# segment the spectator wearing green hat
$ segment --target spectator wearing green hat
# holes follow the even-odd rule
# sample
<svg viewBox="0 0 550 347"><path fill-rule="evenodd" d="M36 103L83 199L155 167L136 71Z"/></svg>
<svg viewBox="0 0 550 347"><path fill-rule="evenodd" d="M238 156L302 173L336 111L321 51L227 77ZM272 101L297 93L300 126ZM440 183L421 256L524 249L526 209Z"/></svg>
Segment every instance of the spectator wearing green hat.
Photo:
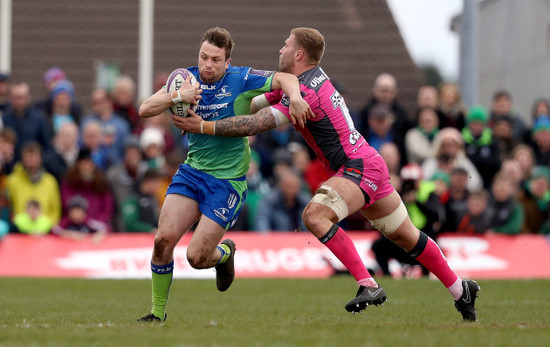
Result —
<svg viewBox="0 0 550 347"><path fill-rule="evenodd" d="M488 188L494 176L500 168L500 151L498 143L494 140L491 128L488 126L489 116L486 110L480 106L475 106L469 109L467 116L467 125L462 131L462 135L464 139L466 155L475 166L479 172L484 182L484 186Z"/></svg>
<svg viewBox="0 0 550 347"><path fill-rule="evenodd" d="M430 181L435 182L435 193L439 196L441 196L446 193L450 185L450 177L449 173L445 172L446 171L439 170L431 177Z"/></svg>
<svg viewBox="0 0 550 347"><path fill-rule="evenodd" d="M537 165L546 166L546 167L550 166L550 116L541 116L534 123L532 132L533 142L532 146L534 150Z"/></svg>
<svg viewBox="0 0 550 347"><path fill-rule="evenodd" d="M522 228L522 233L526 233L535 234L539 233L548 234L550 231L548 227L550 224L550 169L545 166L536 166L532 172L530 179L526 182L524 191L519 195L518 200L522 205L525 215L525 219Z"/></svg>

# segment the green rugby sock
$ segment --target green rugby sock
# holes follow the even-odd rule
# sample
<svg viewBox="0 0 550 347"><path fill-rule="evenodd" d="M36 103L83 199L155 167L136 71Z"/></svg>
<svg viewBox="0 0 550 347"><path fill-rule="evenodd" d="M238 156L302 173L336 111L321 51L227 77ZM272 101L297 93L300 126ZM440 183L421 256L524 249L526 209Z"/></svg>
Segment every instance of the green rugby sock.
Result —
<svg viewBox="0 0 550 347"><path fill-rule="evenodd" d="M220 252L221 253L221 257L217 264L222 264L226 262L229 258L231 254L231 250L229 246L227 244L223 244L223 243L219 245L218 244L217 248Z"/></svg>
<svg viewBox="0 0 550 347"><path fill-rule="evenodd" d="M151 262L152 278L152 308L151 313L160 319L164 319L164 316L173 275L174 261L165 265L156 265Z"/></svg>

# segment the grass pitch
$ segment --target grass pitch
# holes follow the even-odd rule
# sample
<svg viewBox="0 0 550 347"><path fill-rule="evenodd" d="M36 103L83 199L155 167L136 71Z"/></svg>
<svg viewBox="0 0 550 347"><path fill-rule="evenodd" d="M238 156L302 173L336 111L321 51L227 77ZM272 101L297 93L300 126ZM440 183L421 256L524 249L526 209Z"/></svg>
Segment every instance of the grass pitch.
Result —
<svg viewBox="0 0 550 347"><path fill-rule="evenodd" d="M356 285L351 275L323 280L254 279L238 279L226 293L217 292L214 280L174 280L171 290L167 321L163 323L137 323L136 319L148 313L150 308L150 281L140 280L21 279L0 278L0 346L255 346L525 346L550 345L550 280L525 281L478 281L482 288L478 304L479 323L463 323L451 297L439 282L425 279L415 280L379 279L389 297L389 302L381 307L370 307L362 314L351 315L344 310L344 304L355 295Z"/></svg>

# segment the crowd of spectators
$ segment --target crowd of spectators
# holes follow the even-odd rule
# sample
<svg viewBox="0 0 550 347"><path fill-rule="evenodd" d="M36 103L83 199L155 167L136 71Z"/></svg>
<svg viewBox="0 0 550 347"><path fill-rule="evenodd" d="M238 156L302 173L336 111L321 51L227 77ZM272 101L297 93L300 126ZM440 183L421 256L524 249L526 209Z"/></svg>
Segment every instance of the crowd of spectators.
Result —
<svg viewBox="0 0 550 347"><path fill-rule="evenodd" d="M368 142L378 144L382 155L388 162L394 186L401 193L416 226L434 232L434 236L442 232L460 232L470 234L497 233L506 234L550 234L550 105L547 99L535 99L529 120L514 112L511 94L504 90L495 91L490 106L477 105L468 109L462 104L458 87L451 83L444 83L438 87L424 86L418 89L416 110L411 116L403 112L396 97L397 85L395 80L384 74L375 81L370 109L363 110L361 117L372 118L379 104L383 106L392 125L386 126L386 132L373 132L368 129L363 130ZM391 90L391 100L385 95L377 97L379 90ZM404 141L394 141L393 136L398 132L404 133ZM428 198L433 195L437 197L434 205ZM397 150L386 150L384 146L397 147Z"/></svg>
<svg viewBox="0 0 550 347"><path fill-rule="evenodd" d="M144 119L139 118L135 83L130 76L120 76L111 90L96 87L91 94L90 113L85 113L74 87L62 69L54 67L44 73L44 98L33 98L27 83L11 81L7 75L0 75L0 235L9 232L33 234L53 233L60 236L80 239L91 233L97 242L109 232L155 232L166 189L179 165L186 159L187 140L165 115ZM356 127L371 145L378 150L388 165L392 184L402 196L414 224L435 239L440 232L520 234L550 234L550 102L542 97L534 101L530 117L523 117L514 112L511 95L505 90L496 91L490 105L465 108L455 83L442 83L439 87L425 86L419 87L416 110L406 110L398 101L397 81L391 74L383 73L377 77L364 109L349 112ZM304 230L301 215L312 194L328 176L297 132L289 125L250 138L252 158L247 178L249 189L246 203L234 230L262 232ZM373 230L361 215L353 215L343 222L349 230ZM373 247L382 250L392 247L381 238ZM345 98L345 86L334 81L335 85Z"/></svg>

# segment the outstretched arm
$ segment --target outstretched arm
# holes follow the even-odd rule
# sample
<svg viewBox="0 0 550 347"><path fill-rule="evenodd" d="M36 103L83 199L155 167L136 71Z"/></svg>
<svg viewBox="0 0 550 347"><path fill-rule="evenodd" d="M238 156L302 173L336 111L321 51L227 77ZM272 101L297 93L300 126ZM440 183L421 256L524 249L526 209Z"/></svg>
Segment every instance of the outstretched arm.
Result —
<svg viewBox="0 0 550 347"><path fill-rule="evenodd" d="M213 121L205 121L194 113L191 109L187 111L190 116L186 117L173 116L174 124L180 129L192 133L230 137L240 137L253 135L273 129L290 121L281 113L275 110L275 115L272 107L267 107L252 115L244 115L226 118L221 120Z"/></svg>
<svg viewBox="0 0 550 347"><path fill-rule="evenodd" d="M306 101L302 98L299 81L295 75L281 72L276 72L273 78L272 89L282 89L290 101L289 112L290 110L291 121L294 126L297 122L302 129L305 125L307 119L314 118L313 112Z"/></svg>

